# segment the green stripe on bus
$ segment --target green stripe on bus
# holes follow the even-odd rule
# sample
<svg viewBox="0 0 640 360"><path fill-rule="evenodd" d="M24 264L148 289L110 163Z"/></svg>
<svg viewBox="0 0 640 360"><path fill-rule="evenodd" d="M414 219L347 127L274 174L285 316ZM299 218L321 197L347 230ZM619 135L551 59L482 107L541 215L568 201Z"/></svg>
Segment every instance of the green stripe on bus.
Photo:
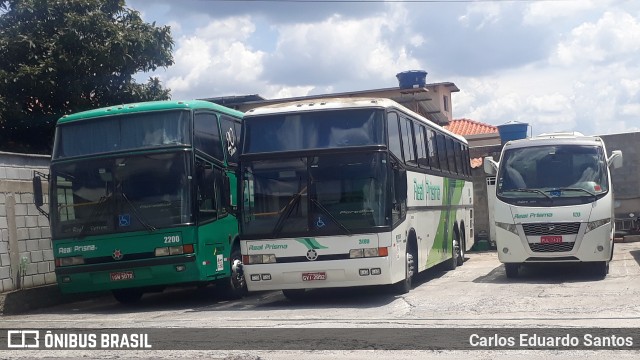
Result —
<svg viewBox="0 0 640 360"><path fill-rule="evenodd" d="M309 250L314 249L327 249L328 247L323 246L317 242L314 238L300 238L295 240L306 246Z"/></svg>

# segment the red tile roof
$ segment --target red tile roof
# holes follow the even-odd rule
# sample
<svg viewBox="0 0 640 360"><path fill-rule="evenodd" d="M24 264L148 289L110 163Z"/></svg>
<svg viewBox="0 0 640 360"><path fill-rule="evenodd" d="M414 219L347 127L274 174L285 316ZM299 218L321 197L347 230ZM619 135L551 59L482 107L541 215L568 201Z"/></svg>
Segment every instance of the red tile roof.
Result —
<svg viewBox="0 0 640 360"><path fill-rule="evenodd" d="M498 133L498 128L495 126L471 120L467 119L457 119L451 121L445 128L450 131L456 134L464 136L467 135L485 134L494 133Z"/></svg>

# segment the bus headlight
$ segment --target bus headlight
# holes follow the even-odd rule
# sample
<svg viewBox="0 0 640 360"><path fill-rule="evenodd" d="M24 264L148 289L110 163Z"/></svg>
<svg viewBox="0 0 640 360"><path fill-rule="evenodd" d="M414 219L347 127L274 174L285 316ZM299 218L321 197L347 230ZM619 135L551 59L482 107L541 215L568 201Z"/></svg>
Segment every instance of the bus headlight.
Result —
<svg viewBox="0 0 640 360"><path fill-rule="evenodd" d="M388 247L383 247L379 248L375 248L353 249L349 250L349 257L352 258L375 257L381 257L388 256Z"/></svg>
<svg viewBox="0 0 640 360"><path fill-rule="evenodd" d="M243 264L257 264L276 263L276 258L275 254L262 254L260 255L243 255L242 257L243 261Z"/></svg>
<svg viewBox="0 0 640 360"><path fill-rule="evenodd" d="M71 257L65 257L56 259L55 264L56 266L61 267L59 266L64 266L81 265L85 263L83 257L81 256L75 256Z"/></svg>
<svg viewBox="0 0 640 360"><path fill-rule="evenodd" d="M518 235L518 233L516 225L511 223L512 224L509 223L495 222L496 227L498 227L510 232L516 235Z"/></svg>
<svg viewBox="0 0 640 360"><path fill-rule="evenodd" d="M193 253L193 245L191 244L187 244L185 245L181 245L169 247L162 247L156 248L154 252L155 256L164 256L173 255L188 254Z"/></svg>
<svg viewBox="0 0 640 360"><path fill-rule="evenodd" d="M360 258L364 257L364 250L362 249L351 249L349 252L349 257L352 258Z"/></svg>
<svg viewBox="0 0 640 360"><path fill-rule="evenodd" d="M585 234L597 228L607 224L610 223L611 218L607 218L605 219L598 220L596 221L588 222L587 225L585 232Z"/></svg>

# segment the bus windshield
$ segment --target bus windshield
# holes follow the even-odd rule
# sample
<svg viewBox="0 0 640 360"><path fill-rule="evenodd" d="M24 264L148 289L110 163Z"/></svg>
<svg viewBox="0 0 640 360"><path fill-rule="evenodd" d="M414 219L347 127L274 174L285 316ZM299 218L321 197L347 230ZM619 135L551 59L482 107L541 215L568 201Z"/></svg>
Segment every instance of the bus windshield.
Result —
<svg viewBox="0 0 640 360"><path fill-rule="evenodd" d="M556 205L562 204L567 205L592 201L606 194L609 189L606 160L603 148L598 146L578 145L548 145L531 147L515 148L506 150L500 162L500 171L497 178L497 193L504 201L530 199L535 202L552 202Z"/></svg>
<svg viewBox="0 0 640 360"><path fill-rule="evenodd" d="M386 157L383 153L326 155L273 160L252 161L243 165L243 179L244 203L242 215L243 234L247 236L266 237L315 235L346 234L367 231L372 231L374 227L388 226L390 221L385 212L387 201L387 171Z"/></svg>
<svg viewBox="0 0 640 360"><path fill-rule="evenodd" d="M51 201L52 217L52 238L57 238L142 230L151 230L191 222L189 187L187 183L188 165L186 152L175 153L152 154L53 164L51 171L53 194Z"/></svg>
<svg viewBox="0 0 640 360"><path fill-rule="evenodd" d="M186 110L175 110L171 111L159 111L118 116L119 117L98 118L88 121L66 123L58 126L55 141L56 145L53 154L53 160L83 155L104 153L160 146L190 144L190 135L189 124L190 112Z"/></svg>
<svg viewBox="0 0 640 360"><path fill-rule="evenodd" d="M350 109L348 110L340 110L297 113L250 117L245 118L245 132L244 153L256 153L330 148L354 146L360 146L385 144L383 123L384 111L379 109Z"/></svg>

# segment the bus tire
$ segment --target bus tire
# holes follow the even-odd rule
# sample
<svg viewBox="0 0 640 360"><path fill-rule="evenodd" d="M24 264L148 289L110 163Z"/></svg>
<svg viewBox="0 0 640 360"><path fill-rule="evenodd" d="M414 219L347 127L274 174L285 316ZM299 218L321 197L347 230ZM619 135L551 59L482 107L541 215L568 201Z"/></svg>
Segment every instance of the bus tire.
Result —
<svg viewBox="0 0 640 360"><path fill-rule="evenodd" d="M245 277L242 268L242 264L241 262L242 258L240 250L238 247L234 247L229 259L231 271L229 278L221 280L219 284L222 290L224 297L231 300L239 299L247 295L248 291ZM239 260L239 264L235 262Z"/></svg>
<svg viewBox="0 0 640 360"><path fill-rule="evenodd" d="M143 294L142 290L136 289L115 289L111 291L113 296L120 304L132 304L138 302L141 298Z"/></svg>
<svg viewBox="0 0 640 360"><path fill-rule="evenodd" d="M609 262L607 261L600 261L602 262L598 262L594 263L594 267L593 268L594 272L597 277L602 279L606 278L607 275L609 271Z"/></svg>
<svg viewBox="0 0 640 360"><path fill-rule="evenodd" d="M392 285L392 289L393 293L400 295L408 293L412 289L412 285L413 279L417 271L417 266L415 265L417 261L417 255L408 245L407 249L405 267L405 278L402 280Z"/></svg>
<svg viewBox="0 0 640 360"><path fill-rule="evenodd" d="M304 299L306 294L306 289L283 289L282 292L285 297L286 298L291 301L300 301Z"/></svg>
<svg viewBox="0 0 640 360"><path fill-rule="evenodd" d="M462 231L462 235L460 236L459 237L458 245L457 266L461 266L464 264L465 258L465 245L466 247L465 240L464 231Z"/></svg>
<svg viewBox="0 0 640 360"><path fill-rule="evenodd" d="M452 257L447 262L447 270L452 271L456 269L458 264L459 250L460 248L459 243L457 239L458 237L456 233L454 231L454 236L452 240Z"/></svg>
<svg viewBox="0 0 640 360"><path fill-rule="evenodd" d="M506 276L508 278L516 278L518 275L520 264L518 263L506 263L504 264L505 268Z"/></svg>

